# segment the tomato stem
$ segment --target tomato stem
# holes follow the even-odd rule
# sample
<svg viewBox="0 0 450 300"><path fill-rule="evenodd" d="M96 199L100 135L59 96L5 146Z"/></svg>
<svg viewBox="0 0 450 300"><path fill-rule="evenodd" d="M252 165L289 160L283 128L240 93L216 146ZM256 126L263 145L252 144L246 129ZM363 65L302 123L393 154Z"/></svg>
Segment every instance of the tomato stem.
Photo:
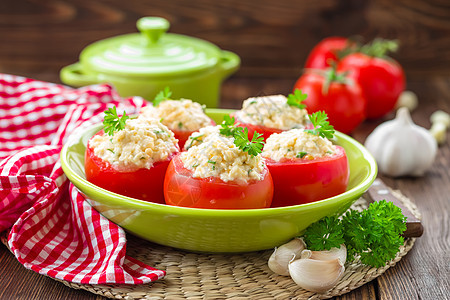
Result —
<svg viewBox="0 0 450 300"><path fill-rule="evenodd" d="M395 52L399 49L399 45L397 40L389 40L378 38L376 38L370 43L362 46L359 51L360 52L369 56L376 57L385 57L387 53L391 52Z"/></svg>

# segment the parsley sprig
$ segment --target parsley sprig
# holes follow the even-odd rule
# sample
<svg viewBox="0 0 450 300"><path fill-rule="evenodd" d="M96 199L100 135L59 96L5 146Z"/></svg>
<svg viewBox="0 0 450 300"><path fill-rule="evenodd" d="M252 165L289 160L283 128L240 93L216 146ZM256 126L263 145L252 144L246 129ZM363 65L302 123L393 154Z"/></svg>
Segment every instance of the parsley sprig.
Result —
<svg viewBox="0 0 450 300"><path fill-rule="evenodd" d="M296 89L293 94L289 94L287 98L287 104L291 106L297 107L300 109L302 109L306 107L306 105L301 103L307 98L307 94L303 94L301 90L297 89Z"/></svg>
<svg viewBox="0 0 450 300"><path fill-rule="evenodd" d="M344 215L341 220L336 217L326 217L308 227L304 235L305 242L310 250L328 250L341 244L345 244L347 248L347 259L352 260L355 255L360 255L361 262L367 265L378 267L384 266L386 262L394 258L400 247L405 242L401 235L406 229L405 218L399 208L392 203L382 199L382 201L371 203L368 208L361 212L354 210L350 210Z"/></svg>
<svg viewBox="0 0 450 300"><path fill-rule="evenodd" d="M323 111L319 111L312 114L308 115L309 119L314 127L314 129L306 129L305 131L310 133L316 135L323 137L323 138L332 139L334 135L335 131L333 126L329 124L327 114Z"/></svg>
<svg viewBox="0 0 450 300"><path fill-rule="evenodd" d="M162 102L166 100L171 100L172 92L169 87L165 87L164 90L160 91L155 97L153 101L153 105L156 106L157 106Z"/></svg>
<svg viewBox="0 0 450 300"><path fill-rule="evenodd" d="M264 143L264 139L262 135L255 131L253 135L252 140L249 140L248 135L248 128L239 127L235 125L235 118L230 116L226 115L222 123L219 131L221 135L230 136L234 138L234 143L238 148L252 156L255 156L262 152L262 150Z"/></svg>
<svg viewBox="0 0 450 300"><path fill-rule="evenodd" d="M124 110L122 117L119 117L117 113L116 106L112 106L114 107L110 108L104 112L105 114L103 123L104 125L104 132L109 135L111 136L113 135L115 131L119 131L124 129L126 121L129 117Z"/></svg>

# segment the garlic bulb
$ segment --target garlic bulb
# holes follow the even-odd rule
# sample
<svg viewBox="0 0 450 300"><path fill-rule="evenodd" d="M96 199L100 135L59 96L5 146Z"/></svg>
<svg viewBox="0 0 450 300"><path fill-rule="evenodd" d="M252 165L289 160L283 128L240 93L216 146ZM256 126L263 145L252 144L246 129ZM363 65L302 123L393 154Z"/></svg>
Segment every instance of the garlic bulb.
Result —
<svg viewBox="0 0 450 300"><path fill-rule="evenodd" d="M302 238L295 238L287 243L282 245L275 249L275 250L270 257L268 263L269 268L274 272L280 275L287 276L289 275L288 264L293 258L300 257L301 252L305 249L306 246Z"/></svg>
<svg viewBox="0 0 450 300"><path fill-rule="evenodd" d="M386 175L394 177L407 175L416 176L422 176L426 170L430 168L435 158L437 150L437 145L436 141L426 129L414 124L411 118L409 111L406 107L401 107L398 111L395 119L384 123L378 126L367 138L365 145L367 149L371 152L377 162L380 172Z"/></svg>
<svg viewBox="0 0 450 300"><path fill-rule="evenodd" d="M295 283L306 290L319 293L322 293L335 286L338 281L342 276L345 270L344 266L340 259L336 258L332 260L317 260L309 258L303 258L294 260L289 263L289 272Z"/></svg>

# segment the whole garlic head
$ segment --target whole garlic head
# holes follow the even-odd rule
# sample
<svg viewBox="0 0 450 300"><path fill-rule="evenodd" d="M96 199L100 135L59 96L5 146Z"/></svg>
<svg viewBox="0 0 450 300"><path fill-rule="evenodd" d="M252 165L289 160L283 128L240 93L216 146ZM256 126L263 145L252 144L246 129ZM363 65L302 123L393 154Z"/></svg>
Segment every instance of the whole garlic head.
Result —
<svg viewBox="0 0 450 300"><path fill-rule="evenodd" d="M386 175L394 177L409 175L410 176L422 176L431 166L434 161L437 150L437 144L435 140L428 130L413 123L409 111L406 107L402 107L398 111L395 119L384 123L378 126L367 138L365 144L366 148L371 152L377 162L380 172Z"/></svg>

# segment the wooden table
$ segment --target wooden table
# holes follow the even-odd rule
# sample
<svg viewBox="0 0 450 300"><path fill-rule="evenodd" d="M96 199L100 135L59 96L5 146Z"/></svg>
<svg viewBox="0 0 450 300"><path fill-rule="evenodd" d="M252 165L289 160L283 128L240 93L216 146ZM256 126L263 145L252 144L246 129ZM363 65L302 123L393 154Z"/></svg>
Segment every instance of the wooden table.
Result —
<svg viewBox="0 0 450 300"><path fill-rule="evenodd" d="M439 148L436 160L431 169L423 178L404 178L396 179L380 176L390 187L400 190L417 205L422 214L425 232L416 242L412 250L394 267L375 280L337 299L409 299L450 299L450 258L449 253L450 231L450 148L448 142ZM104 298L82 290L74 290L52 279L25 269L4 246L0 244L0 299L99 299ZM418 94L420 101L419 107L413 112L412 117L415 123L426 128L430 127L429 117L437 108L450 112L450 78L438 77L427 80L408 82L408 88ZM239 108L243 98L259 94L289 93L294 79L248 78L235 77L227 81L223 87L221 108ZM379 123L393 117L393 113L385 118L372 122L365 122L352 134L361 143ZM40 74L35 74L36 79Z"/></svg>

